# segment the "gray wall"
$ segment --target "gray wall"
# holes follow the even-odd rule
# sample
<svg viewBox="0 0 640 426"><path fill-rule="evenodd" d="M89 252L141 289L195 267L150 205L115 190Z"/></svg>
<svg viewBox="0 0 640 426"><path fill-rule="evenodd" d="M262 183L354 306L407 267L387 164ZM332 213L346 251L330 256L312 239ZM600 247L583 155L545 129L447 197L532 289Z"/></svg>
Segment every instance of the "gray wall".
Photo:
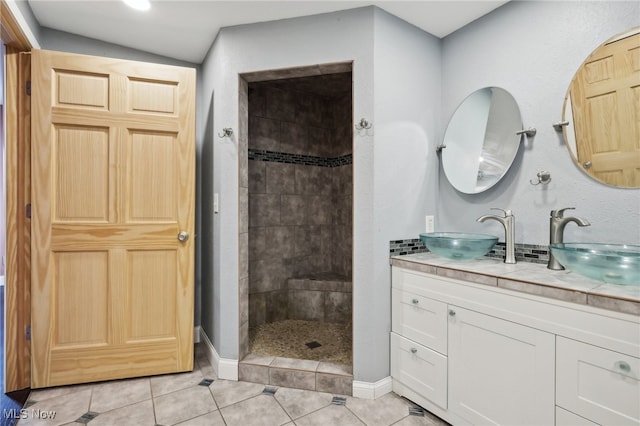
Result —
<svg viewBox="0 0 640 426"><path fill-rule="evenodd" d="M561 120L563 102L573 75L588 55L606 39L640 24L640 3L616 1L586 2L515 1L508 3L444 39L442 62L443 75L442 128L446 126L457 105L470 93L484 86L500 86L510 91L519 104L525 127L536 127L538 132L533 140L523 143L515 163L502 182L482 194L465 195L455 191L441 172L436 229L492 233L504 240L504 231L497 222L476 223L475 219L493 207L511 208L516 216L516 239L517 243L548 244L550 210L566 207L575 207L573 214L588 219L592 225L586 228L570 225L566 227L565 241L592 241L639 244L640 240L640 189L616 189L597 182L586 175L573 163L561 137L550 125ZM529 182L540 170L548 170L553 178L549 185L532 186Z"/></svg>

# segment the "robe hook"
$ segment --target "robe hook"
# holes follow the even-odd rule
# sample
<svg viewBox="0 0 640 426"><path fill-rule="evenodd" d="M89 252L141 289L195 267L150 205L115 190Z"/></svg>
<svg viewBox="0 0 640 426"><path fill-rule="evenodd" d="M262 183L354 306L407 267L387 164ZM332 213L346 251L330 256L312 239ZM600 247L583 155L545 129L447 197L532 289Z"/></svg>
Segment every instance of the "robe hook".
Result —
<svg viewBox="0 0 640 426"><path fill-rule="evenodd" d="M218 133L218 136L221 138L229 137L230 138L232 136L233 132L232 128L223 128L222 131L222 133Z"/></svg>

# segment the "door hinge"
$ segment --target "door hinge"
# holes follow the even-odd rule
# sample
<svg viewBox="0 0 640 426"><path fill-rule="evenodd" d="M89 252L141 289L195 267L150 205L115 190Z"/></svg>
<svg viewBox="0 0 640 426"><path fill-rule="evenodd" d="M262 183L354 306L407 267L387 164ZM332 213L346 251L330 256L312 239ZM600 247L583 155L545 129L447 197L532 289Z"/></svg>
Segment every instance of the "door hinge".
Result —
<svg viewBox="0 0 640 426"><path fill-rule="evenodd" d="M25 339L28 341L32 340L31 339L31 326L29 325L27 325L25 329Z"/></svg>
<svg viewBox="0 0 640 426"><path fill-rule="evenodd" d="M32 206L30 202L28 205L27 203L25 210L25 214L26 218L31 218L32 216Z"/></svg>
<svg viewBox="0 0 640 426"><path fill-rule="evenodd" d="M26 84L26 88L25 86L26 92L26 93L29 97L31 94L31 81L27 81Z"/></svg>

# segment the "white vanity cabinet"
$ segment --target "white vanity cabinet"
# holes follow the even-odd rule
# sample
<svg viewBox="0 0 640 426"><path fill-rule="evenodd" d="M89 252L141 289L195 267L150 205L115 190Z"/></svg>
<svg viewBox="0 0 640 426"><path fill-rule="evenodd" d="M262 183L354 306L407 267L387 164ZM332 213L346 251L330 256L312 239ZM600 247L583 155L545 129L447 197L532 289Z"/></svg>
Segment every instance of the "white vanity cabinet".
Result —
<svg viewBox="0 0 640 426"><path fill-rule="evenodd" d="M640 425L640 321L638 317L474 283L452 279L393 265L392 278L391 372L394 391L455 425L493 424L498 425Z"/></svg>

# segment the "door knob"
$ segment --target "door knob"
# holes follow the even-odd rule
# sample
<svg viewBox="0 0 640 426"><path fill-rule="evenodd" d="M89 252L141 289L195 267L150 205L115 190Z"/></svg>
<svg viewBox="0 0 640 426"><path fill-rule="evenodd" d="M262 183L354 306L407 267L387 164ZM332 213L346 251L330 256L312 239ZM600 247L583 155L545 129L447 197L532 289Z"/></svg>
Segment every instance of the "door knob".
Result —
<svg viewBox="0 0 640 426"><path fill-rule="evenodd" d="M587 161L583 163L583 167L586 169L589 169L592 165L591 161Z"/></svg>
<svg viewBox="0 0 640 426"><path fill-rule="evenodd" d="M189 233L185 231L181 231L178 235L178 240L182 242L184 242L188 240L189 238Z"/></svg>

